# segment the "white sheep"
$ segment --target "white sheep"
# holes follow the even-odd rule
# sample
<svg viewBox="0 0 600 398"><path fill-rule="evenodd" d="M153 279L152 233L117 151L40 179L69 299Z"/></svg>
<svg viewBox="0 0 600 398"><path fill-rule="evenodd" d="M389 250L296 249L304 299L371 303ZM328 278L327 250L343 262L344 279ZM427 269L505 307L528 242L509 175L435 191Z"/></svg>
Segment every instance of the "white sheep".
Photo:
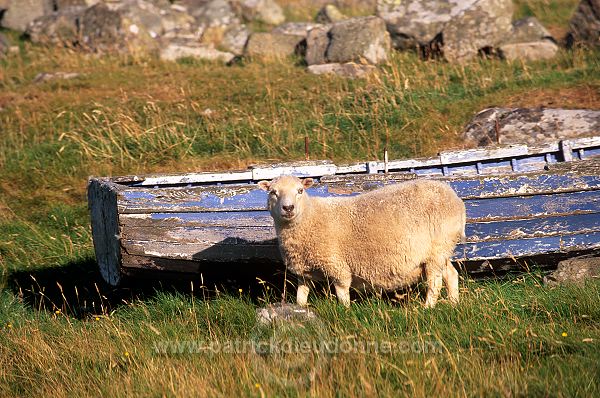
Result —
<svg viewBox="0 0 600 398"><path fill-rule="evenodd" d="M273 217L280 249L287 268L298 277L297 301L298 305L306 305L309 291L307 279L332 281L339 301L346 306L350 305L349 287L373 288L391 291L414 284L424 275L428 286L425 306L435 306L442 287L442 281L446 284L449 301L458 303L458 274L450 260L456 245L465 236L465 205L448 184L438 181L421 179L390 185L358 196L328 198L310 197L305 190L314 184L311 178L301 179L291 176L282 176L271 181L260 181L257 186L268 192L268 209Z"/></svg>

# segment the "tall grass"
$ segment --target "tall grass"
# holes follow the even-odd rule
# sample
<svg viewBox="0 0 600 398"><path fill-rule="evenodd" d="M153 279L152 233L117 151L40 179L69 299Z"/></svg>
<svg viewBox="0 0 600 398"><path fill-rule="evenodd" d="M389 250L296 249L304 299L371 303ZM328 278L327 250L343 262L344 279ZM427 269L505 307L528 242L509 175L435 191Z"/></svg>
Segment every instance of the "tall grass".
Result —
<svg viewBox="0 0 600 398"><path fill-rule="evenodd" d="M202 62L161 63L154 59L77 53L70 50L39 48L9 33L21 50L0 61L0 396L361 396L405 395L494 396L592 396L599 395L600 283L550 289L541 285L539 272L483 281L462 277L460 306L442 304L433 310L422 309L420 289L411 290L402 298L355 295L351 309L339 307L326 287L309 301L320 320L302 325L259 326L253 313L257 307L281 301L283 282L280 275L260 275L260 280L242 280L235 269L225 280L206 274L190 281L136 279L121 289L103 286L94 259L85 196L87 176L239 168L255 162L304 159L304 138L309 137L311 159L328 158L338 162L381 158L385 146L393 158L424 156L462 145L461 130L474 113L491 106L600 107L600 53L591 51L562 52L552 61L525 63L482 59L463 66L420 60L415 53L394 54L390 62L365 81L309 75L296 60L251 61L229 67ZM543 22L564 30L575 1L516 1L518 16L536 14ZM296 354L248 347L227 352L206 350L233 342L254 344L272 341L279 347L302 342L314 347ZM283 1L288 16L301 20L315 15L319 4ZM77 79L34 83L37 72L81 72ZM352 16L367 12L349 1L342 10ZM324 341L338 346L332 351L317 345ZM292 301L293 287L289 285L287 301Z"/></svg>

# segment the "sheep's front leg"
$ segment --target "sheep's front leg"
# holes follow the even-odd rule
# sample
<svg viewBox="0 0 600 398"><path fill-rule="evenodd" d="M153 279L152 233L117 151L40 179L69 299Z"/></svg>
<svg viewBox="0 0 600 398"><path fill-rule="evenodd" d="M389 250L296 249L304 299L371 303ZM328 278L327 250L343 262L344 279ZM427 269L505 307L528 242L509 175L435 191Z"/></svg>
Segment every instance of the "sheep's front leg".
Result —
<svg viewBox="0 0 600 398"><path fill-rule="evenodd" d="M309 292L309 287L307 283L303 280L299 280L298 282L297 293L297 304L301 306L307 306L307 300Z"/></svg>
<svg viewBox="0 0 600 398"><path fill-rule="evenodd" d="M459 302L458 272L454 267L449 259L446 262L446 267L444 268L442 276L448 292L448 298L451 303L456 304Z"/></svg>
<svg viewBox="0 0 600 398"><path fill-rule="evenodd" d="M443 278L443 274L442 269L435 264L427 263L425 269L426 278L427 286L427 292L425 304L424 303L425 307L431 308L435 306L439 297L442 288Z"/></svg>

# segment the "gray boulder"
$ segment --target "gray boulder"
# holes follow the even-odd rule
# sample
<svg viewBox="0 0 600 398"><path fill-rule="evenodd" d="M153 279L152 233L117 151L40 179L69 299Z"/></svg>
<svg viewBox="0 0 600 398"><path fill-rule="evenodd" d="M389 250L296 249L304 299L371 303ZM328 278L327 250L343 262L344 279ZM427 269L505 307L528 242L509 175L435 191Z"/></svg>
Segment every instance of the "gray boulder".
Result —
<svg viewBox="0 0 600 398"><path fill-rule="evenodd" d="M328 4L321 8L314 19L318 23L325 24L339 22L349 18L341 12L334 4Z"/></svg>
<svg viewBox="0 0 600 398"><path fill-rule="evenodd" d="M293 55L300 55L304 52L303 47L305 40L304 36L298 35L291 35L279 33L271 33L262 32L258 33L253 33L250 37L246 46L245 55L252 57L275 58L284 58Z"/></svg>
<svg viewBox="0 0 600 398"><path fill-rule="evenodd" d="M555 41L555 40L547 29L541 24L537 18L533 17L528 17L513 22L511 32L504 43L519 43L532 42L544 40L548 40Z"/></svg>
<svg viewBox="0 0 600 398"><path fill-rule="evenodd" d="M203 3L202 5L197 3L195 7L188 6L188 10L189 14L196 18L198 24L207 27L218 27L227 26L233 24L239 24L240 21L229 1L225 0L211 0Z"/></svg>
<svg viewBox="0 0 600 398"><path fill-rule="evenodd" d="M504 42L498 46L498 53L500 57L511 61L520 60L524 60L528 61L533 60L551 59L555 56L559 48L554 39L544 26L534 17L529 17L514 22L510 36Z"/></svg>
<svg viewBox="0 0 600 398"><path fill-rule="evenodd" d="M569 27L570 29L567 39L568 45L571 46L574 44L584 44L597 47L600 46L600 0L581 0L570 21Z"/></svg>
<svg viewBox="0 0 600 398"><path fill-rule="evenodd" d="M545 276L543 280L545 285L554 286L565 284L581 284L588 280L596 280L600 279L600 257L594 256L593 254L569 259L559 262L557 269L549 275Z"/></svg>
<svg viewBox="0 0 600 398"><path fill-rule="evenodd" d="M69 7L38 18L29 24L26 32L34 43L51 44L76 45L80 40L79 30L83 13L85 9L84 7Z"/></svg>
<svg viewBox="0 0 600 398"><path fill-rule="evenodd" d="M326 74L331 74L347 78L362 78L376 71L378 68L372 65L358 64L351 62L349 63L333 63L314 65L308 66L307 70L311 73L319 75Z"/></svg>
<svg viewBox="0 0 600 398"><path fill-rule="evenodd" d="M329 25L321 25L310 30L306 38L306 54L305 58L308 65L313 65L331 63L341 63L365 61L372 64L378 64L386 61L391 47L390 37L386 29L385 22L380 18L372 16L366 17L353 18Z"/></svg>
<svg viewBox="0 0 600 398"><path fill-rule="evenodd" d="M50 13L53 11L53 0L9 0L4 6L5 10L0 21L0 26L6 28L24 32L26 31L28 25L37 18L41 17Z"/></svg>
<svg viewBox="0 0 600 398"><path fill-rule="evenodd" d="M476 56L480 50L495 47L502 42L509 36L512 30L512 23L513 5L512 0L479 0L450 21L444 28L442 33L443 49L444 58L450 62L462 63Z"/></svg>
<svg viewBox="0 0 600 398"><path fill-rule="evenodd" d="M395 48L402 50L417 47L422 49L441 48L446 59L452 62L463 62L478 54L479 50L495 46L500 43L510 34L512 27L511 23L513 10L512 0L415 0L397 1L379 0L377 6L377 14L385 20Z"/></svg>
<svg viewBox="0 0 600 398"><path fill-rule="evenodd" d="M233 0L232 3L234 7L238 9L244 20L249 21L259 21L271 25L279 25L285 21L283 10L274 0Z"/></svg>
<svg viewBox="0 0 600 398"><path fill-rule="evenodd" d="M224 33L221 42L219 43L219 47L236 55L243 55L245 47L248 41L250 34L250 32L245 25L241 24L242 25L232 25L227 28Z"/></svg>
<svg viewBox="0 0 600 398"><path fill-rule="evenodd" d="M331 28L330 26L321 26L311 29L308 33L306 39L306 50L305 59L308 65L326 64L328 62L327 57L327 51L330 41L329 32Z"/></svg>
<svg viewBox="0 0 600 398"><path fill-rule="evenodd" d="M502 144L523 143L532 145L559 140L598 135L600 128L600 111L595 110L575 109L514 108L490 108L478 113L465 128L464 137L467 142L480 146L492 145L498 143Z"/></svg>

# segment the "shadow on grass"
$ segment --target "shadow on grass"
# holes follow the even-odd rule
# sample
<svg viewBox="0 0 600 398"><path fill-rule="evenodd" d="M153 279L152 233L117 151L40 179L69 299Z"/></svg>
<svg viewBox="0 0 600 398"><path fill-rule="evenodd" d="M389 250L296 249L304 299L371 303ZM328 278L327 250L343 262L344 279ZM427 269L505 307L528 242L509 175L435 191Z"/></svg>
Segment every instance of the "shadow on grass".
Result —
<svg viewBox="0 0 600 398"><path fill-rule="evenodd" d="M199 275L195 275L171 272L137 273L128 275L118 287L108 286L100 275L95 259L90 258L79 261L67 263L61 266L51 267L25 271L16 271L8 275L6 287L33 309L41 311L60 311L73 317L80 318L101 314L107 314L122 305L141 300L150 300L160 292L189 295L193 293L195 298L211 299L219 294L242 295L257 303L261 302L268 285L271 297L282 297L285 277L283 270L276 269L276 265L263 263L259 264L214 264L206 266L206 271ZM288 279L287 288L288 300L292 299L291 294L296 291Z"/></svg>

